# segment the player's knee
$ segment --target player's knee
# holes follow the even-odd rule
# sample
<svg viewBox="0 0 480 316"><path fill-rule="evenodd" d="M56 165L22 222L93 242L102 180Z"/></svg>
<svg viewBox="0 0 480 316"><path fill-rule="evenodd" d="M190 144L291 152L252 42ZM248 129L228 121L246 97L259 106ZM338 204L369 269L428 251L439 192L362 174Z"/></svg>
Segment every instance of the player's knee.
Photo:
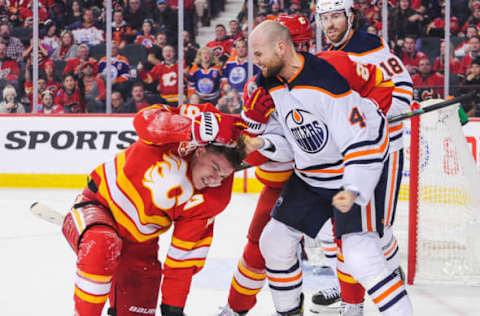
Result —
<svg viewBox="0 0 480 316"><path fill-rule="evenodd" d="M78 255L78 267L83 270L82 267L86 268L91 271L100 274L112 274L118 265L120 258L122 247L122 241L115 230L111 227L103 225L96 225L87 229L82 236L79 246Z"/></svg>
<svg viewBox="0 0 480 316"><path fill-rule="evenodd" d="M272 256L274 256L275 251L277 247L276 248L274 237L275 239L275 222L272 218L267 224L263 230L259 240L259 248L262 255L267 261Z"/></svg>
<svg viewBox="0 0 480 316"><path fill-rule="evenodd" d="M386 268L386 263L381 250L379 237L377 233L353 233L342 236L342 244L344 260L344 265L348 273L361 282L370 279Z"/></svg>

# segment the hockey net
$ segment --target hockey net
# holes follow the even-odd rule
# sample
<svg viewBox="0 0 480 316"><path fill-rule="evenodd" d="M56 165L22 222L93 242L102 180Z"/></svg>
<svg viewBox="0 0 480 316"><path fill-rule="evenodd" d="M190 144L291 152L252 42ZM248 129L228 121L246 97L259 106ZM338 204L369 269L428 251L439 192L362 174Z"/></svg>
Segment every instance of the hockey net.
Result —
<svg viewBox="0 0 480 316"><path fill-rule="evenodd" d="M443 109L435 111L404 121L405 160L403 176L394 225L394 231L400 245L403 260L402 265L408 268L408 281L411 285L415 281L442 281L480 284L480 175L472 155L472 151L465 138L458 116L458 104ZM422 107L443 101L441 100L429 100L421 103Z"/></svg>

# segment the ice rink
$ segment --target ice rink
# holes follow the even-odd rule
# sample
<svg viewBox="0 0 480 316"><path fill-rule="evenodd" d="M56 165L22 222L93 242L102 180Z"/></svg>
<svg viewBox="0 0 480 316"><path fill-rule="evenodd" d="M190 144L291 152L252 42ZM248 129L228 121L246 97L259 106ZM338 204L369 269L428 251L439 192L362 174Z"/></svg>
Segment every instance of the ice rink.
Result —
<svg viewBox="0 0 480 316"><path fill-rule="evenodd" d="M0 211L2 215L0 222L0 264L1 268L0 289L0 316L25 316L40 315L59 316L73 315L73 283L75 267L75 255L61 235L59 227L40 220L29 213L29 206L35 201L41 201L63 213L67 212L79 190L16 189L0 189ZM227 210L218 216L215 225L214 240L205 267L194 279L185 312L189 316L213 316L218 307L226 303L232 272L243 249L246 239L247 228L255 206L257 195L251 194L234 194L232 201ZM420 283L408 288L416 315L455 316L480 316L480 287ZM320 315L308 312L311 294L329 279L315 276L308 269L305 273L304 290L307 297L306 302L305 315ZM267 287L259 295L258 305L248 314L256 316L270 316L274 311L269 291ZM163 262L170 240L170 234L161 235L159 259ZM379 315L375 308L367 299L366 315Z"/></svg>

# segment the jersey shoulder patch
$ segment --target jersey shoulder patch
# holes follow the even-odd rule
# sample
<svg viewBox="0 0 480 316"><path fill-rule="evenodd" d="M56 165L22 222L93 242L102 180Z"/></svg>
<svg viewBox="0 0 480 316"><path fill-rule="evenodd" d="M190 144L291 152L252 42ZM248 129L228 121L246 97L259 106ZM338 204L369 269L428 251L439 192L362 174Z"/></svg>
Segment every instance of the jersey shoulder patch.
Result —
<svg viewBox="0 0 480 316"><path fill-rule="evenodd" d="M384 45L380 37L363 31L356 31L352 37L343 50L350 53L355 53L359 54L371 51L380 49L384 47Z"/></svg>

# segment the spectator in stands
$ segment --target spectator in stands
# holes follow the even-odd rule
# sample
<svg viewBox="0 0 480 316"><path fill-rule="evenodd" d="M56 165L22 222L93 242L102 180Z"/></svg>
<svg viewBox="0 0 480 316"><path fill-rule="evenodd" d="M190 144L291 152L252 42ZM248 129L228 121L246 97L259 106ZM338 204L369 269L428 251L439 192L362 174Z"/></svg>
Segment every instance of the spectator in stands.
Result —
<svg viewBox="0 0 480 316"><path fill-rule="evenodd" d="M369 25L366 30L366 32L374 35L381 36L380 32L379 31L375 26L371 25Z"/></svg>
<svg viewBox="0 0 480 316"><path fill-rule="evenodd" d="M222 61L226 61L230 55L233 44L233 39L227 38L226 27L222 24L218 24L215 28L215 33L216 37L215 40L208 42L206 46L212 49L218 59Z"/></svg>
<svg viewBox="0 0 480 316"><path fill-rule="evenodd" d="M469 41L469 51L460 62L460 68L459 73L463 75L466 75L469 67L473 60L480 56L480 36L476 35L478 36L473 36Z"/></svg>
<svg viewBox="0 0 480 316"><path fill-rule="evenodd" d="M290 0L290 5L287 11L288 13L288 15L301 15L302 13L302 4L300 0Z"/></svg>
<svg viewBox="0 0 480 316"><path fill-rule="evenodd" d="M437 56L434 63L433 70L442 74L444 74L444 69L445 47L445 43L442 39L440 49L440 56ZM460 60L454 56L453 44L450 47L450 58L449 69L450 73L454 74L458 74L460 70Z"/></svg>
<svg viewBox="0 0 480 316"><path fill-rule="evenodd" d="M129 82L130 76L130 65L128 59L124 56L120 55L118 45L116 42L112 41L112 49L111 47L112 56L111 60L112 68L112 87L116 90L120 91L125 96L127 95L130 87L131 86ZM106 57L102 57L98 63L98 72L101 79L105 80L106 75L106 71L107 61Z"/></svg>
<svg viewBox="0 0 480 316"><path fill-rule="evenodd" d="M445 2L442 2L441 7L441 16L437 17L431 22L427 25L425 33L429 36L436 37L444 37L445 21L444 17L445 15ZM451 15L450 22L450 31L452 36L456 36L460 30L460 23L457 17Z"/></svg>
<svg viewBox="0 0 480 316"><path fill-rule="evenodd" d="M124 21L123 16L123 12L120 8L114 11L112 26L112 39L118 43L119 48L123 48L127 43L133 35L131 27Z"/></svg>
<svg viewBox="0 0 480 316"><path fill-rule="evenodd" d="M201 103L201 99L199 95L198 94L194 92L193 94L192 92L192 94L188 96L188 103L191 104L199 104Z"/></svg>
<svg viewBox="0 0 480 316"><path fill-rule="evenodd" d="M152 48L155 42L155 38L152 33L153 27L153 20L149 19L145 19L144 23L143 21L142 32L138 34L135 40L135 44L140 45L142 45L148 49Z"/></svg>
<svg viewBox="0 0 480 316"><path fill-rule="evenodd" d="M62 106L60 105L55 105L54 102L54 94L51 90L46 90L41 93L40 97L40 101L38 105L37 112L37 113L42 114L64 114L65 112Z"/></svg>
<svg viewBox="0 0 480 316"><path fill-rule="evenodd" d="M216 102L220 95L220 90L221 74L218 60L211 48L207 47L203 47L198 50L196 58L192 67L189 73L188 92L188 96L195 92L201 97L202 101L214 103Z"/></svg>
<svg viewBox="0 0 480 316"><path fill-rule="evenodd" d="M16 86L18 85L18 80L20 72L20 68L18 63L14 60L11 59L6 56L6 49L7 51L6 44L0 43L0 87L4 87L8 82Z"/></svg>
<svg viewBox="0 0 480 316"><path fill-rule="evenodd" d="M423 52L416 50L416 38L412 35L407 35L404 40L403 49L402 55L400 56L402 61L406 67L410 74L414 74L417 71L420 59L427 57Z"/></svg>
<svg viewBox="0 0 480 316"><path fill-rule="evenodd" d="M44 43L48 45L53 51L57 50L60 46L60 41L56 33L57 27L56 29L56 24L51 20L50 19L44 22L44 36L41 38L40 43Z"/></svg>
<svg viewBox="0 0 480 316"><path fill-rule="evenodd" d="M242 26L242 32L241 30L242 34L242 38L248 41L248 37L249 33L248 28L248 24L246 23L245 22Z"/></svg>
<svg viewBox="0 0 480 316"><path fill-rule="evenodd" d="M469 25L475 25L478 29L480 26L480 2L472 2L471 9L472 13L465 23L464 24L461 30L462 33L466 33L466 30Z"/></svg>
<svg viewBox="0 0 480 316"><path fill-rule="evenodd" d="M464 41L455 48L455 56L460 58L465 56L470 50L470 47L468 43L470 39L474 36L479 35L479 32L477 26L473 25L469 25L466 29L466 34L465 32L466 40Z"/></svg>
<svg viewBox="0 0 480 316"><path fill-rule="evenodd" d="M412 77L414 88L414 98L418 101L423 101L428 99L437 98L442 98L443 96L444 76L432 70L429 58L428 57L420 58L418 72L414 75Z"/></svg>
<svg viewBox="0 0 480 316"><path fill-rule="evenodd" d="M242 110L242 103L241 98L237 91L233 89L230 89L224 97L221 97L222 101L219 100L219 102L218 109L224 113L231 114L239 114Z"/></svg>
<svg viewBox="0 0 480 316"><path fill-rule="evenodd" d="M254 21L254 25L257 25L266 20L267 20L267 11L261 10L256 14L256 16Z"/></svg>
<svg viewBox="0 0 480 316"><path fill-rule="evenodd" d="M31 28L33 24L33 12L31 8L33 1L29 1L27 5L25 6L20 7L19 11L19 15L18 19L21 24L22 22L22 26ZM48 12L44 5L39 0L38 5L38 16L40 23L42 23L48 19Z"/></svg>
<svg viewBox="0 0 480 316"><path fill-rule="evenodd" d="M197 52L199 48L199 45L191 39L190 33L188 31L184 31L184 59L188 67L191 67L196 56Z"/></svg>
<svg viewBox="0 0 480 316"><path fill-rule="evenodd" d="M72 32L67 30L63 30L60 37L59 47L55 50L51 56L52 61L53 60L61 60L66 61L71 58L73 58L77 55L77 51L78 47L74 42L74 38Z"/></svg>
<svg viewBox="0 0 480 316"><path fill-rule="evenodd" d="M38 62L39 68L43 68L46 61L49 60L49 56L52 55L53 51L47 44L38 42ZM24 50L22 54L23 58L25 61L30 58L32 58L33 50L33 39L30 40L30 45Z"/></svg>
<svg viewBox="0 0 480 316"><path fill-rule="evenodd" d="M166 44L167 46L167 37L166 33L162 32L159 32L155 37L155 42L152 48L148 51L147 60L148 62L145 69L149 70L159 63L163 60L162 51Z"/></svg>
<svg viewBox="0 0 480 316"><path fill-rule="evenodd" d="M10 35L10 26L6 23L0 23L0 43L6 44L6 57L7 57L18 62L22 62L23 58L22 54L24 50L24 46L21 40L17 38Z"/></svg>
<svg viewBox="0 0 480 316"><path fill-rule="evenodd" d="M77 52L76 57L75 57L68 59L65 67L63 71L63 75L69 72L73 73L76 76L80 76L82 67L84 63L89 62L94 62L96 65L96 61L93 57L89 57L89 49L88 45L84 44L82 44L78 47ZM95 69L95 75L98 71L98 67L97 66Z"/></svg>
<svg viewBox="0 0 480 316"><path fill-rule="evenodd" d="M85 90L85 103L87 107L89 113L105 113L105 99L106 93L104 81L99 78L95 77L94 70L95 64L91 62L85 62L82 67L82 75L81 79Z"/></svg>
<svg viewBox="0 0 480 316"><path fill-rule="evenodd" d="M410 7L410 0L399 0L397 3L397 8L393 12L390 18L389 38L397 40L400 39L404 39L408 35L414 35L417 37L421 36L423 29L423 17L421 14Z"/></svg>
<svg viewBox="0 0 480 316"><path fill-rule="evenodd" d="M163 62L159 63L148 72L143 69L143 65L140 63L137 69L140 79L149 84L157 82L157 90L160 95L169 105L176 106L178 105L178 64L175 58L175 48L170 45L166 45L163 49ZM184 69L184 74L187 75L187 69Z"/></svg>
<svg viewBox="0 0 480 316"><path fill-rule="evenodd" d="M210 20L208 6L208 1L206 0L195 0L194 3L195 7L195 11L198 18L198 21L200 21L202 26L210 26Z"/></svg>
<svg viewBox="0 0 480 316"><path fill-rule="evenodd" d="M128 6L125 12L124 17L124 18L127 23L132 29L133 33L136 35L141 29L143 22L147 16L146 12L145 12L141 6L141 0L129 0L128 2Z"/></svg>
<svg viewBox="0 0 480 316"><path fill-rule="evenodd" d="M472 62L470 66L469 71L466 77L463 86L466 87L462 89L464 93L468 93L474 89L480 92L480 58L475 58ZM480 116L480 107L476 104L478 104L478 98L475 98L474 102L474 106L470 109L463 104L461 104L465 107L468 116L476 116L476 117Z"/></svg>
<svg viewBox="0 0 480 316"><path fill-rule="evenodd" d="M166 0L156 0L156 7L152 15L155 25L157 29L163 32L167 35L167 39L173 44L177 40L178 32L178 14L168 5Z"/></svg>
<svg viewBox="0 0 480 316"><path fill-rule="evenodd" d="M90 47L105 42L104 31L96 27L95 24L94 14L93 10L88 8L84 11L83 16L83 23L75 23L67 28L72 31L76 44L86 44Z"/></svg>
<svg viewBox="0 0 480 316"><path fill-rule="evenodd" d="M10 17L13 16L17 17L16 16L16 15L10 13L6 0L0 0L0 21L3 21L8 22Z"/></svg>
<svg viewBox="0 0 480 316"><path fill-rule="evenodd" d="M56 78L55 69L55 65L53 61L49 60L47 60L44 64L43 68L46 80L46 89L52 91L55 95L56 93L60 87L60 83L58 79Z"/></svg>
<svg viewBox="0 0 480 316"><path fill-rule="evenodd" d="M112 91L111 99L112 113L126 113L125 111L125 107L124 100L121 93L118 91Z"/></svg>
<svg viewBox="0 0 480 316"><path fill-rule="evenodd" d="M22 103L26 104L27 108L29 108L30 112L33 112L34 107L33 96L33 91L32 70L32 66L30 58L26 63L24 78L25 78L24 87L25 96L26 100L22 100ZM38 79L38 91L37 96L38 94L37 104L41 102L40 97L41 93L46 90L47 86L47 79L44 73L40 73Z"/></svg>
<svg viewBox="0 0 480 316"><path fill-rule="evenodd" d="M247 42L242 39L235 41L235 47L237 52L237 56L231 57L225 64L223 68L222 79L222 86L228 85L233 89L237 91L238 94L243 95L243 90L244 86L248 79L248 51ZM253 76L261 71L255 64L253 67Z"/></svg>
<svg viewBox="0 0 480 316"><path fill-rule="evenodd" d="M134 83L132 88L131 93L132 98L125 104L125 112L128 113L135 113L151 105L145 97L143 84L141 82L137 82L135 83Z"/></svg>
<svg viewBox="0 0 480 316"><path fill-rule="evenodd" d="M63 75L62 81L62 85L57 94L55 98L54 104L59 105L63 107L66 113L85 113L87 109L84 102L84 90L82 85L82 81L76 81L75 76L71 73L67 73Z"/></svg>
<svg viewBox="0 0 480 316"><path fill-rule="evenodd" d="M0 113L24 113L26 112L24 106L20 103L16 101L17 94L15 89L12 85L7 85L3 90L3 99L0 103Z"/></svg>
<svg viewBox="0 0 480 316"><path fill-rule="evenodd" d="M268 16L267 14L267 19L271 20L275 20L278 16L282 15L286 15L286 14L281 7L281 3L280 0L274 0L272 1L271 2L271 6Z"/></svg>
<svg viewBox="0 0 480 316"><path fill-rule="evenodd" d="M240 26L237 20L230 20L229 25L229 37L235 41L236 40L240 39L242 36Z"/></svg>
<svg viewBox="0 0 480 316"><path fill-rule="evenodd" d="M71 5L70 10L68 10L65 22L66 26L71 25L81 24L83 14L81 6L79 0L75 0L71 2Z"/></svg>

